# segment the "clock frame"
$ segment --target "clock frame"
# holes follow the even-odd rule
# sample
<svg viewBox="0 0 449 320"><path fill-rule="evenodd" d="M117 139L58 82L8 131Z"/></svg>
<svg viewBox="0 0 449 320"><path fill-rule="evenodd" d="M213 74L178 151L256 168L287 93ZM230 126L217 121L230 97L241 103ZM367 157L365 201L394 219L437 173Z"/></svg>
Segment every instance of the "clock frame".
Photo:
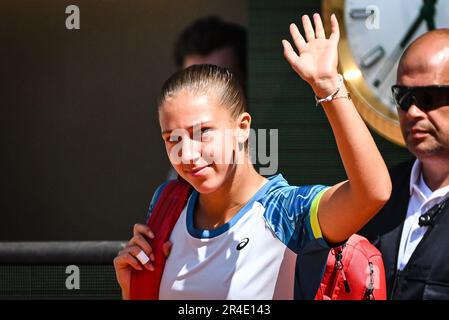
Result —
<svg viewBox="0 0 449 320"><path fill-rule="evenodd" d="M326 31L330 33L330 17L331 13L335 13L340 25L340 38L338 50L339 56L339 68L345 79L346 84L351 94L352 99L358 111L371 128L383 137L401 146L405 146L399 125L399 121L397 113L393 111L381 101L367 84L359 67L355 60L350 48L347 31L345 27L344 4L345 0L323 0L322 5L322 10Z"/></svg>

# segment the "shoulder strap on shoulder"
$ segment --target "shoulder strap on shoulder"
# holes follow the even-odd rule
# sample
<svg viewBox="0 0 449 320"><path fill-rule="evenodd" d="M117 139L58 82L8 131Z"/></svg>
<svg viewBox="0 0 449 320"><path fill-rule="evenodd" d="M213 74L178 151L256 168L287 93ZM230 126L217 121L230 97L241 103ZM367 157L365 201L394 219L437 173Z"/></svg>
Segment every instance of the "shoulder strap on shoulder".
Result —
<svg viewBox="0 0 449 320"><path fill-rule="evenodd" d="M170 181L163 189L154 207L151 215L148 220L147 224L155 234L155 239L147 239L152 247L155 260L153 263L155 270L151 271L144 269L141 271L133 270L131 275L130 296L131 299L146 300L158 300L160 283L164 268L166 259L162 251L162 245L169 240L170 235L183 209L186 205L192 189L191 185L181 178L177 180Z"/></svg>

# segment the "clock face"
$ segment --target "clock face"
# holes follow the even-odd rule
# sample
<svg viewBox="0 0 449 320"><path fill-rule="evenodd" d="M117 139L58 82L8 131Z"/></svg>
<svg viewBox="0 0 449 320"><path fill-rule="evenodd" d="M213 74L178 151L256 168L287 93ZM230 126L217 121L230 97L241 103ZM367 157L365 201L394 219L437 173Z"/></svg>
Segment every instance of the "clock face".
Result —
<svg viewBox="0 0 449 320"><path fill-rule="evenodd" d="M396 83L396 75L398 62L404 50L411 42L424 33L434 28L449 28L449 0L325 0L323 4L323 14L328 16L335 12L340 23L341 35L339 50L340 67L354 98L355 103L359 111L367 122L382 135L393 142L403 145L403 140L400 132L396 107L391 96L391 86Z"/></svg>

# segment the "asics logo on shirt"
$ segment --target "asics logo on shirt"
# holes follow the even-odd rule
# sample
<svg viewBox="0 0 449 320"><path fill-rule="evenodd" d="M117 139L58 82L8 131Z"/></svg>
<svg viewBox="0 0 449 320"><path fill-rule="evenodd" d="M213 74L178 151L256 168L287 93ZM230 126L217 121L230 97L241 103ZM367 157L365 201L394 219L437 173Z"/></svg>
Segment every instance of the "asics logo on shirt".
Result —
<svg viewBox="0 0 449 320"><path fill-rule="evenodd" d="M241 250L248 244L249 240L249 238L245 238L237 245L236 249L240 251Z"/></svg>

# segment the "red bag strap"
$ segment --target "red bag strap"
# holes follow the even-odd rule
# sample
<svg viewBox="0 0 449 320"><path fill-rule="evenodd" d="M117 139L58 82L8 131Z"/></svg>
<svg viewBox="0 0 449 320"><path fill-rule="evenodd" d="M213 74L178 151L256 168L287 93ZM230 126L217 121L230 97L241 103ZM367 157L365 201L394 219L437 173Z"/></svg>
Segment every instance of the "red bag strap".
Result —
<svg viewBox="0 0 449 320"><path fill-rule="evenodd" d="M176 223L189 198L192 188L186 181L179 177L178 180L171 181L165 186L158 199L152 211L147 224L155 234L154 240L147 238L152 248L155 259L153 263L155 270L151 271L144 268L142 271L132 269L130 288L130 298L134 300L157 300L159 297L159 290L166 259L162 250L162 245L167 242Z"/></svg>

